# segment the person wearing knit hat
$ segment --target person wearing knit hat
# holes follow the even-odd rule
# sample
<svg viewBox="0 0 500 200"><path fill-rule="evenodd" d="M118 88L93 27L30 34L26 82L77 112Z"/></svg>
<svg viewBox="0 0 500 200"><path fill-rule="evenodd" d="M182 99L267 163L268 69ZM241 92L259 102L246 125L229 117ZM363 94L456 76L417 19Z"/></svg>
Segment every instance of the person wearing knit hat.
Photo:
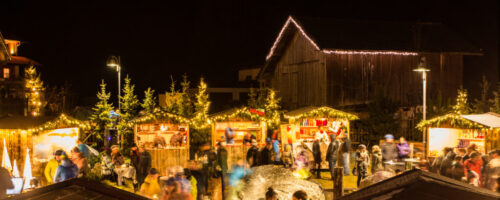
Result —
<svg viewBox="0 0 500 200"><path fill-rule="evenodd" d="M358 147L358 151L356 153L356 169L358 177L357 182L357 186L359 187L361 180L362 180L367 177L368 173L369 159L368 153L366 149L366 146L362 144L361 143Z"/></svg>

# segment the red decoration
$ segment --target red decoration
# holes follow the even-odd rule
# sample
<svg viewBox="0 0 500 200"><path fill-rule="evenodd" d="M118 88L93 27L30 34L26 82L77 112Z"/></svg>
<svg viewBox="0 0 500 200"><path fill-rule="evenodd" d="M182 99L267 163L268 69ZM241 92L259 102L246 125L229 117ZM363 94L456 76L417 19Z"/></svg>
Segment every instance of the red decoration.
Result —
<svg viewBox="0 0 500 200"><path fill-rule="evenodd" d="M265 115L265 112L258 109L249 109L250 112L256 114L263 116Z"/></svg>

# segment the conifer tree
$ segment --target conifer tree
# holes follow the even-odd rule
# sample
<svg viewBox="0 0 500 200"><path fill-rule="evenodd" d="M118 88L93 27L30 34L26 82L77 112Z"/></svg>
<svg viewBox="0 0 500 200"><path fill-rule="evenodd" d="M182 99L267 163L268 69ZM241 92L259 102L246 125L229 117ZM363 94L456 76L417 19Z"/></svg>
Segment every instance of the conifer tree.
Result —
<svg viewBox="0 0 500 200"><path fill-rule="evenodd" d="M280 123L280 110L279 112L281 98L277 97L276 93L273 89L268 89L268 92L266 100L265 108L266 118L267 118L268 126L271 129L277 129Z"/></svg>
<svg viewBox="0 0 500 200"><path fill-rule="evenodd" d="M258 108L257 103L257 93L255 88L251 87L249 93L249 98L248 103L247 103L250 108Z"/></svg>
<svg viewBox="0 0 500 200"><path fill-rule="evenodd" d="M500 114L500 82L499 82L497 87L497 91L494 91L493 93L494 97L491 101L491 104L490 111Z"/></svg>
<svg viewBox="0 0 500 200"><path fill-rule="evenodd" d="M211 102L209 100L209 96L207 92L207 84L205 83L203 78L200 78L200 83L198 87L198 93L196 94L195 111L195 115L193 119L193 124L194 122L195 127L201 128L207 126L208 117L208 113Z"/></svg>
<svg viewBox="0 0 500 200"><path fill-rule="evenodd" d="M39 74L36 70L36 68L32 66L28 67L30 68L25 69L25 79L24 77L25 84L25 94L28 104L27 108L27 112L32 116L37 116L41 115L42 109L41 109L45 103L43 101L43 97L44 87Z"/></svg>
<svg viewBox="0 0 500 200"><path fill-rule="evenodd" d="M164 108L166 111L171 113L178 114L179 110L179 101L177 93L178 93L176 89L175 90L176 82L171 75L171 80L170 91L165 94L166 101L166 105Z"/></svg>
<svg viewBox="0 0 500 200"><path fill-rule="evenodd" d="M110 100L111 94L107 92L106 91L106 85L103 79L100 85L101 90L97 93L97 96L99 100L94 107L93 109L92 107L93 112L90 118L95 124L96 122L96 126L94 130L94 134L97 138L101 140L102 138L101 134L102 134L107 127L111 127L114 120L110 118L110 112L114 109L112 103L109 103L109 98Z"/></svg>
<svg viewBox="0 0 500 200"><path fill-rule="evenodd" d="M461 88L459 89L458 90L458 95L456 105L453 106L453 109L455 113L460 115L465 114L469 114L472 110L469 105L467 101L468 96L467 91L466 89Z"/></svg>
<svg viewBox="0 0 500 200"><path fill-rule="evenodd" d="M149 87L145 92L144 90L145 96L143 100L143 104L142 102L141 106L144 110L146 114L152 114L156 106L156 97L154 96L155 90L153 90Z"/></svg>
<svg viewBox="0 0 500 200"><path fill-rule="evenodd" d="M474 104L474 111L477 113L483 113L488 111L490 106L489 107L488 93L490 85L488 81L487 80L485 75L483 75L482 80L482 81L479 85L481 89L481 98L479 99L475 99Z"/></svg>
<svg viewBox="0 0 500 200"><path fill-rule="evenodd" d="M139 101L137 97L134 92L135 85L131 84L131 80L127 74L124 86L122 90L123 96L120 97L121 108L118 126L119 132L123 139L125 146L130 146L133 142L133 134L132 127L130 127L128 122L137 116L137 109L139 105Z"/></svg>
<svg viewBox="0 0 500 200"><path fill-rule="evenodd" d="M179 108L179 115L183 116L184 117L190 117L193 115L193 111L192 102L189 94L190 82L189 80L188 82L187 76L185 73L183 76L183 80L181 83L181 88L182 86L181 93L181 98Z"/></svg>

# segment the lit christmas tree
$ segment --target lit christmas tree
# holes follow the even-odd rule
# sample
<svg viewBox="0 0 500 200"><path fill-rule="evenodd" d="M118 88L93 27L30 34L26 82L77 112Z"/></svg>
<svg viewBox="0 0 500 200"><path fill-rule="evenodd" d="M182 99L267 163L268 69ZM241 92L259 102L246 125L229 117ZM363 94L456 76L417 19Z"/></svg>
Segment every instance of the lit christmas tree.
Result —
<svg viewBox="0 0 500 200"><path fill-rule="evenodd" d="M131 126L129 126L129 121L137 117L137 109L139 105L139 101L137 97L134 93L135 85L131 84L131 80L127 74L124 86L122 90L123 96L120 97L121 108L118 126L119 132L118 132L122 138L123 143L125 147L130 147L133 143L133 131Z"/></svg>
<svg viewBox="0 0 500 200"><path fill-rule="evenodd" d="M187 76L185 73L183 76L183 80L181 83L181 88L182 86L181 93L181 97L178 114L184 117L191 117L193 112L192 100L191 99L189 93L190 83L187 78Z"/></svg>
<svg viewBox="0 0 500 200"><path fill-rule="evenodd" d="M207 126L208 118L208 113L210 105L209 96L207 92L207 84L205 83L203 78L201 78L200 83L198 87L198 93L196 94L195 111L195 115L193 119L194 126L198 128L202 128Z"/></svg>
<svg viewBox="0 0 500 200"><path fill-rule="evenodd" d="M141 106L144 110L146 114L152 114L156 106L156 97L154 96L155 90L153 90L150 88L149 88L143 93L145 93L145 97L143 100L143 104L142 102Z"/></svg>
<svg viewBox="0 0 500 200"><path fill-rule="evenodd" d="M101 91L97 93L97 96L99 100L93 109L93 112L90 118L92 121L96 123L96 128L94 129L94 133L98 139L102 139L100 132L102 134L106 127L111 127L114 120L110 118L111 111L114 109L113 105L109 101L111 94L107 92L106 91L106 85L103 79L100 85L101 89Z"/></svg>
<svg viewBox="0 0 500 200"><path fill-rule="evenodd" d="M472 110L469 105L467 101L467 90L462 88L461 87L458 91L458 93L457 102L455 106L453 106L453 109L455 113L460 115L465 114L469 114Z"/></svg>
<svg viewBox="0 0 500 200"><path fill-rule="evenodd" d="M276 93L273 89L268 89L268 93L266 99L265 110L268 126L271 129L277 129L280 123L280 110L279 112L281 98L277 97Z"/></svg>
<svg viewBox="0 0 500 200"><path fill-rule="evenodd" d="M37 116L41 115L41 108L42 108L44 104L43 99L43 92L44 90L43 83L40 78L40 76L37 72L35 67L32 66L26 69L25 70L25 94L27 101L28 105L27 108L27 112L32 116Z"/></svg>

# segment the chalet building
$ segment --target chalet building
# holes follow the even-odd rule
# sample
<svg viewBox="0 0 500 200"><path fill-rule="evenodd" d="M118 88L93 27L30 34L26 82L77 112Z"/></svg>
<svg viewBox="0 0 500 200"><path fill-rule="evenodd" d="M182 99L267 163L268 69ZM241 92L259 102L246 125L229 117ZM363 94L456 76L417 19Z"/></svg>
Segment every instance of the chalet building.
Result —
<svg viewBox="0 0 500 200"><path fill-rule="evenodd" d="M30 66L39 66L40 64L28 58L18 55L18 48L21 44L21 41L5 39L0 35L0 106L1 114L6 114L23 115L26 102L25 103L24 78L24 69Z"/></svg>
<svg viewBox="0 0 500 200"><path fill-rule="evenodd" d="M463 57L471 55L482 55L481 50L473 46L442 24L436 23L377 22L369 21L352 21L317 18L298 18L290 15L278 35L267 56L266 61L259 74L259 78L263 86L275 88L279 93L286 109L293 109L306 106L315 106L326 105L338 107L353 106L366 104L373 100L376 91L383 91L385 96L399 102L403 106L419 105L422 101L422 74L413 71L418 65L422 57L426 58L426 68L432 70L428 73L427 84L428 98L435 98L440 94L444 99L455 98L457 89L462 85L463 76Z"/></svg>

